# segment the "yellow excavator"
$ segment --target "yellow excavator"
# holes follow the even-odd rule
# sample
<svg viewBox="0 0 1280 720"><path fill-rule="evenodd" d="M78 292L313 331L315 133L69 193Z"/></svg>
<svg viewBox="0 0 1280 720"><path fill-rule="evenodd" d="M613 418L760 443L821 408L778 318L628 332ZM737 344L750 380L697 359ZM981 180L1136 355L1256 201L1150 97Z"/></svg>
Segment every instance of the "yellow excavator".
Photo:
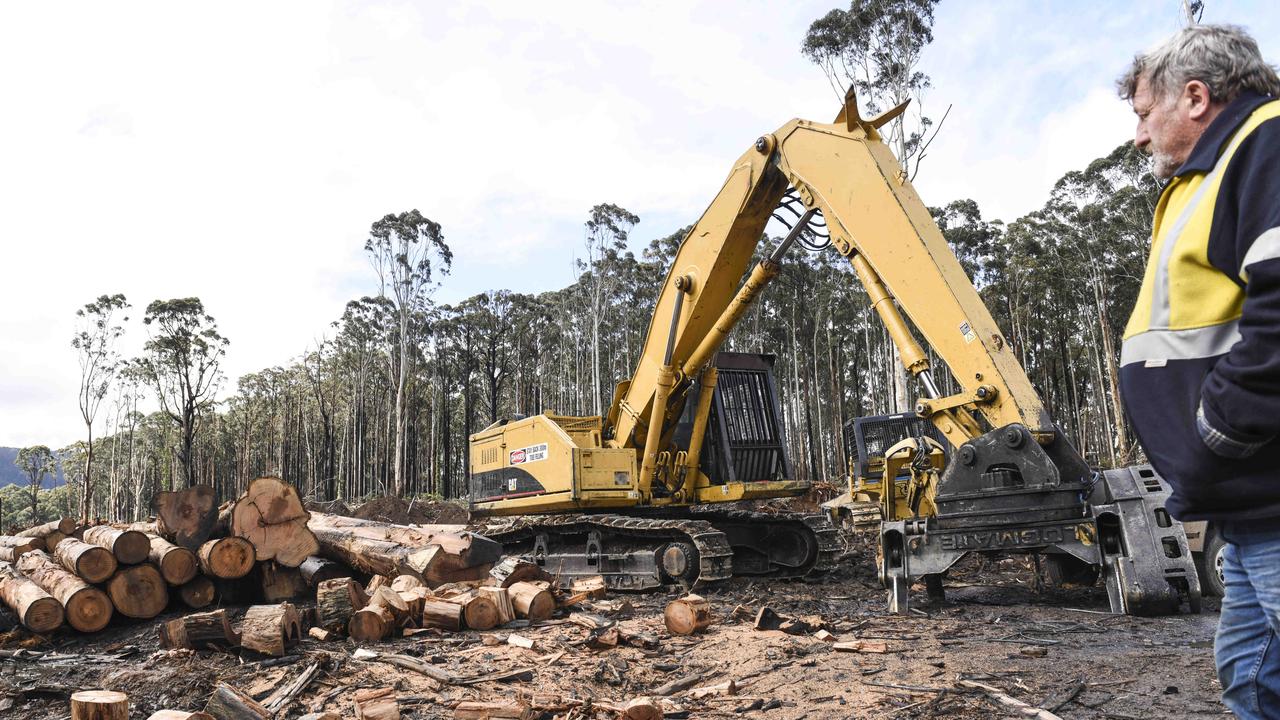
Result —
<svg viewBox="0 0 1280 720"><path fill-rule="evenodd" d="M521 516L490 536L566 578L597 573L617 589L643 589L675 584L693 587L737 574L795 577L824 572L835 566L835 530L822 514L766 513L726 508L725 503L804 494L810 484L790 479L768 357L720 353L723 343L779 269L787 250L823 223L832 248L848 260L923 395L914 410L956 448L948 462L934 437L906 438L885 452L883 477L874 493L881 502L880 575L894 609L906 613L909 586L921 579L935 596L947 569L971 551L1047 554L1065 568L1105 576L1114 611L1147 614L1175 612L1184 600L1197 610L1200 594L1184 533L1162 507L1170 488L1147 466L1096 473L1053 424L1029 379L878 130L905 110L905 103L871 119L861 117L852 89L833 124L796 119L758 140L738 159L716 198L684 238L658 294L639 365L630 379L619 384L606 417L571 417L548 413L496 422L470 438L470 498L475 514ZM790 232L768 256L747 271L770 217L785 206L797 207ZM951 372L961 392L944 397L907 318Z"/></svg>

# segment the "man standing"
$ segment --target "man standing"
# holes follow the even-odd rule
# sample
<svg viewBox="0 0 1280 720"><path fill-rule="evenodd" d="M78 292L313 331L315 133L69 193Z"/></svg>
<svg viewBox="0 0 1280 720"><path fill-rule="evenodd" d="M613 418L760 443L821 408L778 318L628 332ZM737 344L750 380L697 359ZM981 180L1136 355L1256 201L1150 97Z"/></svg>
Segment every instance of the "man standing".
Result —
<svg viewBox="0 0 1280 720"><path fill-rule="evenodd" d="M1280 174L1280 77L1262 58L1255 41L1240 27L1200 25L1183 29L1154 50L1138 56L1117 86L1138 117L1135 144L1152 155L1155 175L1167 181L1155 210L1151 252L1138 299L1125 331L1121 376L1122 392L1135 430L1153 465L1174 487L1168 510L1180 520L1214 520L1227 543L1224 569L1226 589L1214 651L1225 702L1239 718L1280 718Z"/></svg>

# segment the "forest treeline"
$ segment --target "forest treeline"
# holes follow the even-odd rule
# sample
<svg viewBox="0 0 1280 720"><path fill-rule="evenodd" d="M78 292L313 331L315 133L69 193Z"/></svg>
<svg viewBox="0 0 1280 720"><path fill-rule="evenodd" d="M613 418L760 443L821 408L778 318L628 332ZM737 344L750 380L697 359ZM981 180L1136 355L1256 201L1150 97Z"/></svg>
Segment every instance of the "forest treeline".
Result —
<svg viewBox="0 0 1280 720"><path fill-rule="evenodd" d="M501 418L544 411L589 415L608 407L615 383L631 376L659 287L686 228L653 239L632 252L637 217L614 204L595 206L585 224L577 281L562 289L531 295L496 289L450 305L433 301L451 259L442 228L414 211L374 222L366 249L375 261L383 292L351 300L326 336L291 363L244 375L215 403L211 392L193 402L191 436L186 436L182 393L170 391L159 412L140 411L163 394L163 345L183 339L203 345L203 353L183 351L192 364L205 357L204 376L176 373L167 383L217 383L217 361L228 345L197 298L153 303L147 312L148 356L121 363L104 395L105 436L93 438L91 515L129 519L146 515L152 492L203 481L226 497L260 474L281 474L314 499L352 498L391 493L459 498L466 494L468 435ZM936 220L1059 424L1091 462L1107 467L1133 460L1135 452L1116 387L1120 332L1137 293L1158 186L1144 157L1129 143L1062 178L1042 208L1009 224L984 219L977 204L966 199L932 210ZM776 354L775 373L794 472L799 479L840 482L851 450L842 446L841 427L855 417L893 411L896 364L891 344L848 264L833 251L806 252L797 248L788 253L781 273L731 337L725 349ZM51 452L67 472L68 490L47 491L43 514L79 513L89 441ZM0 493L8 523L21 522L31 503L13 486ZM111 330L113 321L86 324L85 338ZM400 478L396 471L397 426L402 427ZM779 239L764 237L758 252L767 252ZM102 311L102 298L86 307Z"/></svg>

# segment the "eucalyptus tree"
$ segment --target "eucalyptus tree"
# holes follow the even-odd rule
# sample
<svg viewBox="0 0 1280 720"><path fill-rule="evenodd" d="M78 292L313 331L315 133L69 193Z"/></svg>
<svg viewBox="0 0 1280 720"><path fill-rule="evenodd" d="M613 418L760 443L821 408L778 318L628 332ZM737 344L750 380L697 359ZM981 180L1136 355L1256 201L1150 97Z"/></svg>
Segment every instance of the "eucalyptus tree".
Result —
<svg viewBox="0 0 1280 720"><path fill-rule="evenodd" d="M594 206L585 224L584 257L576 261L576 267L580 275L578 282L580 294L591 332L591 365L590 370L592 397L591 408L594 414L601 415L604 390L601 373L601 330L605 323L613 296L619 284L618 268L626 248L630 232L640 221L639 217L619 206L605 203Z"/></svg>
<svg viewBox="0 0 1280 720"><path fill-rule="evenodd" d="M86 304L76 312L77 322L71 345L77 352L80 370L79 408L88 436L84 458L83 474L85 479L81 496L81 521L88 523L93 489L92 474L93 452L93 425L102 401L106 396L120 366L121 359L117 347L117 342L124 332L122 322L127 322L128 317L120 317L130 306L123 294L100 295L95 301Z"/></svg>
<svg viewBox="0 0 1280 720"><path fill-rule="evenodd" d="M379 279L383 297L389 291L393 300L398 329L396 337L397 361L394 365L395 392L394 421L393 492L402 495L406 488L404 473L405 389L409 373L409 350L413 343L409 333L412 316L424 308L438 282L432 274L448 275L452 261L452 253L444 240L441 226L414 209L400 214L389 214L372 224L364 248Z"/></svg>
<svg viewBox="0 0 1280 720"><path fill-rule="evenodd" d="M49 447L42 445L37 445L20 449L13 463L28 477L30 495L31 521L34 525L39 521L38 506L38 494L45 478L56 474L56 457Z"/></svg>
<svg viewBox="0 0 1280 720"><path fill-rule="evenodd" d="M223 378L221 366L229 341L219 333L215 319L207 313L199 297L152 301L147 307L142 321L149 330L149 338L144 347L144 356L137 361L140 371L155 392L162 411L178 432L176 452L182 468L184 487L196 484L193 449L203 416L214 407L215 394Z"/></svg>

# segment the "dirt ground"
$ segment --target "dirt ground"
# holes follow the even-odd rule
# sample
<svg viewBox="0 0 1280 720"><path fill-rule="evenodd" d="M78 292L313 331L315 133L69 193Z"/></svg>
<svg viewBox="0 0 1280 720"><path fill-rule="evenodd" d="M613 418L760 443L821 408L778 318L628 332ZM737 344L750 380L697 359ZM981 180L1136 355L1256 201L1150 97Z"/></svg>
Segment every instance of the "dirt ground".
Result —
<svg viewBox="0 0 1280 720"><path fill-rule="evenodd" d="M90 688L120 690L131 696L132 718L145 718L160 708L200 710L217 682L228 683L260 699L317 663L321 672L277 717L292 718L321 709L354 718L351 698L358 688L395 687L404 718L449 718L458 701L557 696L578 707L543 717L617 717L590 707L590 701L620 701L655 693L677 680L691 680L693 689L734 679L737 694L694 700L686 689L666 694L667 717L852 718L985 718L1017 715L998 703L991 691L959 684L968 679L1064 718L1188 717L1224 713L1213 670L1211 645L1217 614L1213 601L1202 614L1140 619L1109 614L1102 588L1038 590L1028 562L1015 558L965 565L948 580L946 603L929 607L917 596L917 609L906 616L887 615L864 543L854 541L839 572L814 583L738 579L704 593L716 611L718 622L702 635L674 638L662 627L662 607L676 595L615 595L635 608L616 617L624 641L609 649L591 649L590 632L562 615L537 625L482 632L428 633L366 647L373 652L414 656L466 679L492 672L527 670L508 680L443 686L421 674L371 659L357 659L352 641L320 642L307 638L290 656L276 660L244 653L159 651L155 629L158 621L120 623L91 638L67 632L45 642L16 630L0 639L0 717L15 720L68 718L70 692ZM883 641L887 653L845 653L812 636L753 630L754 614L763 605L787 615L820 619L839 640ZM534 640L533 650L504 643L512 632ZM237 621L245 608L231 608Z"/></svg>

